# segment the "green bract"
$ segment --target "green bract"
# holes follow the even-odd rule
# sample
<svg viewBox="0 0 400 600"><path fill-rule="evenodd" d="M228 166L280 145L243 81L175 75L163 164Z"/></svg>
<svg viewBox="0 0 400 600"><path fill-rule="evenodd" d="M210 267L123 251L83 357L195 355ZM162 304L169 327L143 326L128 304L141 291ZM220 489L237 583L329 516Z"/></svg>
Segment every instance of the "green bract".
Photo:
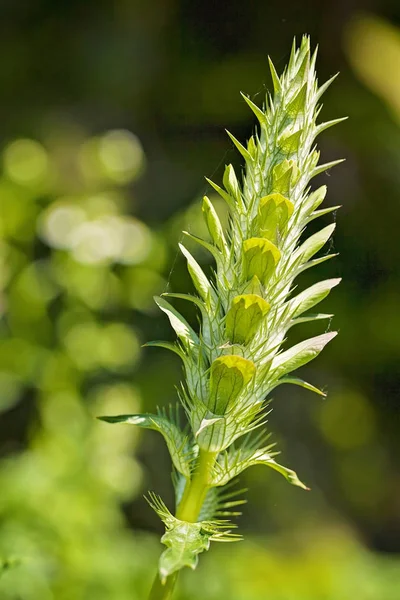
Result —
<svg viewBox="0 0 400 600"><path fill-rule="evenodd" d="M266 399L270 391L283 383L291 383L324 395L317 387L289 374L316 357L336 333L330 332L304 341L288 349L283 346L288 331L294 324L327 318L332 315L308 313L339 283L338 279L323 281L295 295L293 283L297 275L334 255L315 257L333 234L334 223L304 240L304 230L310 221L335 209L318 209L326 194L325 186L311 193L309 185L311 178L341 161L320 165L314 139L319 133L340 120L317 125L320 98L330 82L318 88L315 71L316 52L310 55L309 39L304 37L299 48L294 45L288 66L280 78L270 62L274 92L262 109L243 96L258 120L258 128L245 147L233 135L228 134L245 161L243 179L239 179L232 165L226 166L222 187L210 180L210 185L227 203L230 217L228 230L224 229L208 196L203 199L203 213L211 238L211 243L186 234L208 250L215 260L216 275L209 279L187 248L180 246L196 291L195 295L167 294L172 302L175 297L192 301L199 308L200 326L196 332L164 297L155 300L167 316L178 338L175 345L164 342L151 343L175 351L183 361L185 377L179 398L187 417L187 426L182 430L176 417L167 414L112 417L107 421L129 423L157 430L164 436L173 460L177 510L175 518L157 496L151 495L150 502L166 524L166 532L162 540L167 548L160 560L160 574L163 581L183 566L195 567L200 552L208 549L210 541L237 539L229 533L232 524L219 518L230 519L232 507L240 503L233 490L227 494L226 489L238 474L252 465L263 464L279 472L292 484L307 489L295 472L276 463L272 446L265 443Z"/></svg>

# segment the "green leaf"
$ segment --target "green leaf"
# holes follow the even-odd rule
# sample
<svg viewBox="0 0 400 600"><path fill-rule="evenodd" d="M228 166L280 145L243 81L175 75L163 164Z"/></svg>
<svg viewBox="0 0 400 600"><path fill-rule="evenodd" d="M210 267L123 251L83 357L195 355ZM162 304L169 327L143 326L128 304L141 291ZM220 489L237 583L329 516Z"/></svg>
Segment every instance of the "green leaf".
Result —
<svg viewBox="0 0 400 600"><path fill-rule="evenodd" d="M274 387L278 387L279 385L286 384L293 384L304 388L317 394L321 396L326 397L326 393L325 393L316 387L309 383L299 378L291 377L282 377L276 384Z"/></svg>
<svg viewBox="0 0 400 600"><path fill-rule="evenodd" d="M307 97L307 81L300 89L294 97L288 104L286 108L286 113L292 117L296 117L299 114L303 113L305 109Z"/></svg>
<svg viewBox="0 0 400 600"><path fill-rule="evenodd" d="M298 180L300 176L300 172L295 161L286 159L278 164L273 168L273 191L278 192L284 195L288 194L291 188Z"/></svg>
<svg viewBox="0 0 400 600"><path fill-rule="evenodd" d="M174 307L161 297L154 297L155 301L159 307L168 317L172 327L185 346L189 348L199 345L199 339L197 335L184 318Z"/></svg>
<svg viewBox="0 0 400 600"><path fill-rule="evenodd" d="M222 486L251 466L262 465L266 465L282 474L290 483L303 489L309 490L299 479L297 475L294 471L279 464L273 458L274 454L270 452L271 446L263 448L247 451L239 446L238 448L230 448L219 456L219 460L215 467L212 481L212 485L217 486Z"/></svg>
<svg viewBox="0 0 400 600"><path fill-rule="evenodd" d="M338 77L339 73L337 73L333 76L322 85L318 90L316 96L316 100L318 101L329 87L337 77Z"/></svg>
<svg viewBox="0 0 400 600"><path fill-rule="evenodd" d="M227 246L222 226L214 207L207 196L204 196L202 206L202 210L207 227L211 237L215 245L222 251L227 252Z"/></svg>
<svg viewBox="0 0 400 600"><path fill-rule="evenodd" d="M264 238L251 238L243 242L244 260L244 275L247 281L256 276L264 285L272 274L280 258L280 252L276 246L270 241Z"/></svg>
<svg viewBox="0 0 400 600"><path fill-rule="evenodd" d="M338 210L343 206L341 205L337 205L335 206L331 206L324 209L319 210L315 211L309 216L308 221L309 222L324 215L334 212Z"/></svg>
<svg viewBox="0 0 400 600"><path fill-rule="evenodd" d="M181 349L175 344L165 341L159 340L155 340L157 341L150 341L144 344L143 343L143 347L157 347L166 349L171 351L176 354L183 360L185 360L185 356Z"/></svg>
<svg viewBox="0 0 400 600"><path fill-rule="evenodd" d="M186 237L200 245L210 253L216 261L219 266L223 263L221 261L222 259L222 255L218 248L212 244L206 241L201 238L190 233L184 230L182 232Z"/></svg>
<svg viewBox="0 0 400 600"><path fill-rule="evenodd" d="M160 540L167 548L160 557L159 566L159 572L163 584L169 576L184 567L195 569L198 562L198 554L209 549L211 541L219 541L226 542L237 541L241 538L229 531L236 526L226 521L202 521L194 523L182 521L173 516L163 502L156 494L150 493L148 501L150 505L156 512L165 524L166 532Z"/></svg>
<svg viewBox="0 0 400 600"><path fill-rule="evenodd" d="M102 416L97 418L108 423L122 423L131 424L143 428L158 431L164 438L168 448L173 463L176 469L186 477L190 477L191 473L190 464L191 466L191 449L189 443L188 438L178 426L177 423L170 420L172 416L172 411L169 419L166 414L153 415L155 414L140 414L109 416Z"/></svg>
<svg viewBox="0 0 400 600"><path fill-rule="evenodd" d="M294 346L288 350L278 355L273 359L270 370L270 376L276 379L280 379L282 376L295 370L306 364L315 358L327 344L332 339L337 335L337 332L330 332L304 341Z"/></svg>
<svg viewBox="0 0 400 600"><path fill-rule="evenodd" d="M243 98L246 102L257 118L261 126L264 127L268 124L267 121L267 117L264 111L262 110L248 98L245 94L241 92L241 94Z"/></svg>
<svg viewBox="0 0 400 600"><path fill-rule="evenodd" d="M327 191L327 186L322 186L316 190L307 197L304 202L304 208L306 209L307 213L311 213L317 209L323 201L326 195Z"/></svg>
<svg viewBox="0 0 400 600"><path fill-rule="evenodd" d="M319 124L316 128L316 132L315 137L321 133L329 128L338 124L348 119L347 115L346 117L339 118L335 119Z"/></svg>
<svg viewBox="0 0 400 600"><path fill-rule="evenodd" d="M325 171L330 169L336 166L345 161L345 159L337 159L339 160L332 161L318 166L314 168L312 172L311 177L314 177L324 172Z"/></svg>
<svg viewBox="0 0 400 600"><path fill-rule="evenodd" d="M253 377L256 369L254 363L244 358L235 355L221 356L212 362L210 373L210 382L209 409L216 415L224 415L234 406L237 399L240 394Z"/></svg>
<svg viewBox="0 0 400 600"><path fill-rule="evenodd" d="M206 180L221 197L225 200L229 207L233 210L235 210L236 206L235 199L222 188L215 183L213 181L206 177Z"/></svg>
<svg viewBox="0 0 400 600"><path fill-rule="evenodd" d="M270 57L268 55L268 60L272 79L273 83L275 94L280 94L282 90L282 89L279 77L277 73L274 65Z"/></svg>
<svg viewBox="0 0 400 600"><path fill-rule="evenodd" d="M253 157L252 156L249 152L227 129L226 132L237 149L246 161L252 162L253 161Z"/></svg>
<svg viewBox="0 0 400 600"><path fill-rule="evenodd" d="M254 294L237 295L232 301L231 306L226 316L225 329L227 338L233 343L246 344L253 338L263 319L270 309L270 305L261 296Z"/></svg>
<svg viewBox="0 0 400 600"><path fill-rule="evenodd" d="M275 243L277 239L282 233L291 215L293 214L294 206L292 202L279 193L273 193L260 199L258 211L258 223L260 230L260 234L264 237Z"/></svg>
<svg viewBox="0 0 400 600"><path fill-rule="evenodd" d="M320 302L328 295L332 288L336 286L341 282L341 278L336 278L334 279L324 280L308 288L299 294L290 301L290 310L291 318L294 319L315 306Z"/></svg>
<svg viewBox="0 0 400 600"><path fill-rule="evenodd" d="M321 249L325 244L331 236L334 230L335 230L336 224L332 223L310 237L297 249L296 254L297 256L301 256L303 264L305 263Z"/></svg>
<svg viewBox="0 0 400 600"><path fill-rule="evenodd" d="M284 132L282 133L278 140L278 144L284 153L290 155L298 152L303 131L302 129L297 129L299 130L293 132L290 127Z"/></svg>
<svg viewBox="0 0 400 600"><path fill-rule="evenodd" d="M179 245L180 250L187 260L187 267L195 287L197 291L206 303L208 305L213 295L213 292L211 284L198 263L186 248L181 244Z"/></svg>

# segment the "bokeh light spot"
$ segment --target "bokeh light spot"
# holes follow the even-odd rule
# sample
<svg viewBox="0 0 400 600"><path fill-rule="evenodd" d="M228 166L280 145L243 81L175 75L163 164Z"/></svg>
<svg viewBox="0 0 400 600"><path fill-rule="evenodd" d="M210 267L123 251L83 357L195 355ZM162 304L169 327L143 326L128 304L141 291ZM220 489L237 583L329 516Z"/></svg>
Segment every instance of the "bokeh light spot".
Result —
<svg viewBox="0 0 400 600"><path fill-rule="evenodd" d="M25 185L37 184L43 181L47 175L48 167L48 157L46 152L42 145L36 141L28 139L18 139L10 144L4 151L4 169L9 178L18 183Z"/></svg>

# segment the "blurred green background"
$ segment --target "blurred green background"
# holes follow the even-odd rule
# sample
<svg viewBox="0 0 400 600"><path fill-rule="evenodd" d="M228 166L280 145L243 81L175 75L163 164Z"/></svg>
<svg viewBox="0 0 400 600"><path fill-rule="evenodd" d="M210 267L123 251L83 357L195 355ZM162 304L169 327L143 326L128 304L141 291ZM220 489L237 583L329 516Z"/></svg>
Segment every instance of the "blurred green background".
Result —
<svg viewBox="0 0 400 600"><path fill-rule="evenodd" d="M324 98L323 120L349 114L350 119L321 137L323 159L345 157L347 161L319 180L329 185L328 204L341 206L333 248L341 254L302 282L342 275L344 283L325 301L324 312L333 312L340 336L311 367L304 368L304 377L330 392L323 402L300 388L277 391L269 425L286 461L313 490L309 494L292 487L274 473L259 466L247 472L242 483L250 488L240 527L246 541L234 546L216 545L201 559L198 571L183 574L177 599L293 600L394 600L400 597L399 361L400 357L400 7L398 0L273 1L103 0L2 0L0 7L0 104L1 108L0 253L0 600L141 600L150 586L160 548L161 525L142 497L151 488L173 506L169 458L162 441L154 432L139 433L132 427L112 427L95 420L95 415L147 411L174 401L181 370L178 359L160 350L140 348L147 339L173 339L170 328L151 300L156 293L191 289L177 246L182 228L202 231L199 200L207 189L204 174L218 181L225 163L240 164L224 127L240 139L248 138L255 124L238 91L243 90L261 105L269 80L266 57L269 53L280 72L286 63L293 36L308 32L320 46L318 66L321 83L340 69L341 75ZM321 333L305 326L298 335Z"/></svg>

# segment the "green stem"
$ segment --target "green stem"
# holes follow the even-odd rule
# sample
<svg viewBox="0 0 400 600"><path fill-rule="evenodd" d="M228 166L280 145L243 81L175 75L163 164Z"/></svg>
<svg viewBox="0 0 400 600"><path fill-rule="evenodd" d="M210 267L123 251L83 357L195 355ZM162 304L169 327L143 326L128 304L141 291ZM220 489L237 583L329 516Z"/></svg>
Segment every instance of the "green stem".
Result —
<svg viewBox="0 0 400 600"><path fill-rule="evenodd" d="M177 509L176 518L183 521L190 522L196 522L199 516L204 501L210 486L210 476L217 457L218 453L211 452L200 450L195 471L193 477L186 485L182 499ZM170 600L177 580L178 571L166 579L166 583L162 583L158 574L156 576L150 593L149 600Z"/></svg>
<svg viewBox="0 0 400 600"><path fill-rule="evenodd" d="M171 600L176 581L178 577L178 572L175 572L174 574L167 578L165 584L162 583L158 573L157 573L152 586L149 597L149 600Z"/></svg>

